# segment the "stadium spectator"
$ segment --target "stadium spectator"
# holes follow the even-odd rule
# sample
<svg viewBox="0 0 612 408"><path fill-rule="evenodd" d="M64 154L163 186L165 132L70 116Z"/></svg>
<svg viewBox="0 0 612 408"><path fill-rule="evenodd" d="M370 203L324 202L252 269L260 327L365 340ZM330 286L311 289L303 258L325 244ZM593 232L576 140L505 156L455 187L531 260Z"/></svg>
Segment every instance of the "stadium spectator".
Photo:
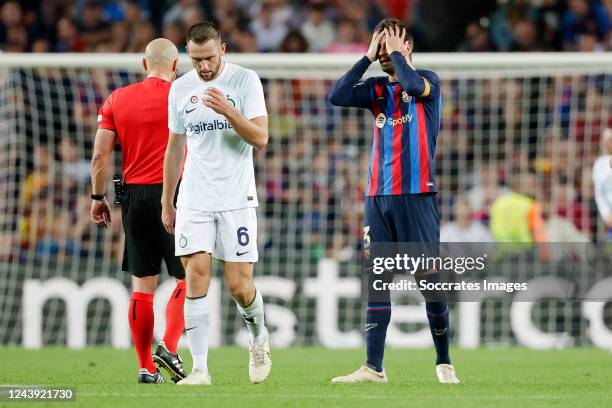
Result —
<svg viewBox="0 0 612 408"><path fill-rule="evenodd" d="M445 157L440 173L446 176L442 181L454 192L466 195L474 209L474 218L486 222L491 204L508 189L503 186L504 177L533 165L544 175L564 175L567 182L566 189L574 198L566 215L596 240L594 232L598 216L591 179L593 144L598 143L603 130L612 125L611 119L604 114L609 78L590 76L566 76L549 78L487 80L472 82L443 81L443 131L467 130L465 138L441 138L439 154ZM246 0L226 1L193 1L167 2L164 10L158 11L159 20L147 21L151 8L148 1L117 0L104 2L102 22L113 22L107 28L109 40L94 46L97 52L121 52L138 48L143 41L133 41L141 24L154 24L141 31L148 35L160 32L181 47L184 43L185 19L199 18L203 10L213 12L234 52L252 52L257 50L253 33L244 30L257 18L261 3ZM19 2L8 0L0 8L0 47L3 51L78 52L86 49L82 34L70 18L84 17L85 4L103 4L86 0L71 1ZM270 203L269 214L276 217L278 207L290 213L302 189L288 180L298 178L307 186L311 186L324 197L311 214L321 226L330 218L348 210L335 208L353 191L345 177L337 177L335 171L346 173L350 160L337 158L325 147L317 147L309 154L324 164L325 169L282 172L290 158L276 153L262 156L275 162L261 166L267 177L260 188L269 188ZM265 85L267 94L273 95L268 102L275 115L275 137L295 139L296 125L309 115L328 115L318 100L329 88L329 82L270 79ZM544 49L561 49L561 20L570 5L569 14L580 13L582 1L541 0L526 8L526 1L505 2L501 19L492 20L490 27L493 31L501 21L509 30L510 43L518 41L521 23L535 24L539 45ZM318 14L327 25L336 20L339 26L331 31L334 38L344 37L344 21L353 21L352 31L362 31L360 25L384 8L417 17L423 2L394 0L374 2L353 0L340 2L312 2L324 12ZM74 135L80 138L93 125L94 107L109 90L122 85L126 77L92 69L92 75L75 81L75 93L67 92L65 101L68 111L80 131ZM276 49L285 52L306 52L311 46L301 33L302 25L311 13L310 3L281 0L266 0L272 9L272 21L291 29ZM571 49L586 52L596 52L612 46L609 27L603 40L591 24L597 20L587 16L588 25L574 29L577 41ZM465 29L465 41L461 49L467 51L490 51L496 48L492 40L486 41L487 28L471 22ZM354 140L346 143L347 147L363 144L366 137L358 120L339 120L342 130L334 129L339 134L354 135ZM36 77L28 94L35 95L42 91L41 85L51 85L51 100L57 101L55 83L60 71L49 70ZM327 252L333 244L333 236L340 227L335 225L314 239ZM182 11L173 23L158 24L165 9ZM612 0L589 1L589 9L605 9L609 19ZM488 131L504 133L494 138L499 144L489 144L473 136ZM495 167L490 176L483 175L478 159ZM27 136L28 143L47 143L47 135ZM574 218L572 207L578 203L583 215ZM453 201L449 193L444 199L444 209ZM103 240L92 238L92 252ZM537 135L527 128L537 121ZM533 39L533 26L526 30L528 39ZM76 3L81 4L83 11L73 12ZM547 129L554 129L558 134L550 138ZM24 182L27 175L19 175L18 185ZM463 175L472 173L474 180L465 180ZM270 227L270 236L279 236L277 231ZM57 146L49 144L50 149L61 154ZM332 119L347 119L344 112ZM520 47L516 49L535 50L539 47ZM579 220L589 218L590 227ZM7 32L13 40L7 47ZM469 150L473 144L483 150ZM541 108L533 113L534 104ZM306 206L314 206L304 198Z"/></svg>
<svg viewBox="0 0 612 408"><path fill-rule="evenodd" d="M361 0L347 0L333 3L335 16L340 19L347 19L361 26L365 25L368 31L364 36L363 41L367 43L369 41L370 33L382 18L395 15L394 10L385 9L385 5L379 0L375 1ZM405 21L408 26L412 26L414 21L413 14L413 10L416 3L412 0L408 0L409 4L405 5L406 17L398 18L402 21ZM387 4L394 3L401 3L407 0L392 0L386 2Z"/></svg>
<svg viewBox="0 0 612 408"><path fill-rule="evenodd" d="M147 20L151 18L151 14L149 6L149 0L108 0L104 2L103 11L104 20L111 22L125 21L130 23L134 23L143 20Z"/></svg>
<svg viewBox="0 0 612 408"><path fill-rule="evenodd" d="M7 42L8 32L11 28L23 27L23 23L22 19L23 15L21 5L16 1L8 1L4 3L0 9L0 47L1 45L3 50Z"/></svg>
<svg viewBox="0 0 612 408"><path fill-rule="evenodd" d="M546 233L552 243L583 243L590 242L588 235L580 230L568 219L558 214L547 211L543 211L543 216L546 227ZM558 259L554 256L554 252L551 252L551 259ZM547 202L546 207L553 203ZM555 246L552 244L551 248Z"/></svg>
<svg viewBox="0 0 612 408"><path fill-rule="evenodd" d="M254 34L249 30L244 31L238 31L235 35L235 40L236 52L247 53L257 53L257 40Z"/></svg>
<svg viewBox="0 0 612 408"><path fill-rule="evenodd" d="M311 0L304 5L286 0L266 0L251 2L245 0L217 1L181 0L175 3L143 0L76 0L69 2L46 1L21 4L12 0L3 3L0 13L0 49L7 51L31 51L36 39L45 38L49 43L48 49L60 52L71 51L124 52L123 41L116 42L117 36L122 37L126 25L131 37L135 36L141 23L151 23L155 36L169 30L169 35L178 40L188 25L203 20L210 14L218 24L232 51L247 52L252 49L252 38L254 34L260 49L277 52L287 32L297 28L306 38L311 52L335 52L332 43L341 52L367 40L370 34L362 31L362 25L370 30L383 15L402 15L421 45L431 51L445 50L437 39L438 33L426 26L421 15L426 12L424 3L411 0L395 0L371 2L360 0L333 2L322 0ZM593 51L612 48L612 36L608 25L612 0L599 1L573 0L568 3L558 0L540 0L537 5L525 0L509 0L492 12L490 24L485 16L479 20L483 25L451 23L466 34L462 44L458 37L449 42L459 50L472 51L561 49L562 38L572 37L570 50ZM65 21L60 28L58 22L65 18L74 20L78 27L75 31ZM38 53L48 48L39 43L37 47ZM486 15L490 8L478 9ZM347 42L346 37L356 37ZM85 44L78 44L79 37ZM9 35L13 41L7 43ZM340 22L336 28L333 22Z"/></svg>
<svg viewBox="0 0 612 408"><path fill-rule="evenodd" d="M611 22L609 21L608 32L607 37L604 43L606 50L611 51L612 51L612 29L610 26ZM609 20L611 19L612 19L612 0L604 0L604 4Z"/></svg>
<svg viewBox="0 0 612 408"><path fill-rule="evenodd" d="M553 207L552 215L557 215L573 223L575 227L584 233L589 233L591 229L589 213L577 199L577 193L574 184L570 181L568 176L564 175L560 175L557 180L553 184L551 190Z"/></svg>
<svg viewBox="0 0 612 408"><path fill-rule="evenodd" d="M189 14L192 13L194 8L200 8L199 1L197 0L180 0L167 10L163 17L163 24L179 24L185 26L186 24L185 22Z"/></svg>
<svg viewBox="0 0 612 408"><path fill-rule="evenodd" d="M473 219L473 213L467 198L463 196L456 196L453 208L454 221L445 224L440 231L440 238L441 242L474 242L479 243L494 242L493 237L487 228L480 222Z"/></svg>
<svg viewBox="0 0 612 408"><path fill-rule="evenodd" d="M288 26L295 26L297 21L296 18L298 14L294 10L294 6L290 4L289 0L274 0L276 4L274 15L274 19L278 24L282 24Z"/></svg>
<svg viewBox="0 0 612 408"><path fill-rule="evenodd" d="M52 218L52 213L55 203L49 199L49 194L56 190L57 172L57 166L53 157L48 147L43 144L39 144L34 147L33 162L33 170L25 179L22 183L19 190L20 194L19 202L23 212L18 225L20 235L21 245L25 248L35 248L37 241L45 236L46 229L50 229L51 225L49 219Z"/></svg>
<svg viewBox="0 0 612 408"><path fill-rule="evenodd" d="M55 49L58 52L81 52L85 51L86 44L81 37L75 23L69 17L62 17L57 23L57 41Z"/></svg>
<svg viewBox="0 0 612 408"><path fill-rule="evenodd" d="M335 41L328 47L324 51L328 53L365 53L367 50L367 45L362 42L359 27L352 20L344 19L338 23L337 28Z"/></svg>
<svg viewBox="0 0 612 408"><path fill-rule="evenodd" d="M15 27L10 27L6 30L6 34L5 43L3 49L4 52L13 52L17 53L22 52L26 52L28 49L28 34L26 30L23 26L13 26Z"/></svg>
<svg viewBox="0 0 612 408"><path fill-rule="evenodd" d="M588 256L584 245L590 242L588 235L576 228L571 221L551 212L551 201L544 199L543 206L543 217L546 233L549 238L549 242L545 246L548 260L553 262L568 261L579 259L586 260Z"/></svg>
<svg viewBox="0 0 612 408"><path fill-rule="evenodd" d="M287 53L304 53L308 51L309 47L308 43L306 39L299 30L292 30L287 33L280 46L280 52Z"/></svg>
<svg viewBox="0 0 612 408"><path fill-rule="evenodd" d="M578 38L576 47L576 51L583 52L600 52L604 51L604 45L599 42L597 36L591 33L582 33L577 36Z"/></svg>
<svg viewBox="0 0 612 408"><path fill-rule="evenodd" d="M99 232L97 228L93 229L90 222L90 212L91 208L90 189L87 189L87 194L79 197L77 201L74 213L71 220L71 237L74 241L74 254L83 258L86 258L91 255L96 255L96 246L99 236ZM112 213L112 217L116 226L121 226L118 222L121 218L115 218L116 213ZM112 259L118 263L121 262L123 254L120 256ZM124 240L122 233L118 240L123 246Z"/></svg>
<svg viewBox="0 0 612 408"><path fill-rule="evenodd" d="M31 51L35 53L47 53L52 51L51 48L51 44L49 40L45 38L38 38L33 41L32 45L32 49Z"/></svg>
<svg viewBox="0 0 612 408"><path fill-rule="evenodd" d="M601 154L594 163L592 173L592 177L594 186L594 190L597 207L605 228L607 229L607 238L608 242L612 242L612 129L607 127L602 136L602 141Z"/></svg>
<svg viewBox="0 0 612 408"><path fill-rule="evenodd" d="M491 16L491 36L498 49L502 51L506 51L510 50L515 40L515 26L520 21L534 21L536 16L536 11L535 7L531 5L529 0L509 0L506 4L497 9Z"/></svg>
<svg viewBox="0 0 612 408"><path fill-rule="evenodd" d="M181 25L174 23L168 23L163 26L162 35L163 38L166 38L174 43L177 47L180 53L186 53L186 48L185 33Z"/></svg>
<svg viewBox="0 0 612 408"><path fill-rule="evenodd" d="M215 10L215 17L219 24L219 30L222 34L228 48L233 51L237 51L239 39L242 30L238 27L243 27L249 24L242 15L241 11L230 2L227 3L224 3L225 7L221 7Z"/></svg>
<svg viewBox="0 0 612 408"><path fill-rule="evenodd" d="M281 24L275 24L273 17L273 2L262 2L258 15L250 25L250 27L256 38L258 51L265 52L273 51L277 49L283 40L287 32L287 27Z"/></svg>
<svg viewBox="0 0 612 408"><path fill-rule="evenodd" d="M490 207L497 198L511 191L501 182L499 166L493 162L489 163L483 163L475 174L472 184L474 186L468 190L466 195L475 218L484 221L488 220L489 216L488 212Z"/></svg>
<svg viewBox="0 0 612 408"><path fill-rule="evenodd" d="M134 0L129 0L123 4L121 17L114 21L113 25L119 23L124 23L131 34L142 21L147 21L148 12L143 10L144 5L141 5L142 2L132 1Z"/></svg>
<svg viewBox="0 0 612 408"><path fill-rule="evenodd" d="M102 43L97 46L96 51L101 52L110 52L117 53L126 52L130 38L130 34L129 27L126 22L117 22L112 25L111 29L111 33L110 42Z"/></svg>
<svg viewBox="0 0 612 408"><path fill-rule="evenodd" d="M192 7L187 9L184 15L183 26L185 27L189 27L192 25L205 20L205 13L201 7Z"/></svg>
<svg viewBox="0 0 612 408"><path fill-rule="evenodd" d="M578 43L580 34L591 34L597 36L599 41L604 41L609 34L610 26L610 17L605 7L598 1L589 2L588 0L568 0L568 9L563 16L561 28L563 41L563 48L569 51L576 50Z"/></svg>
<svg viewBox="0 0 612 408"><path fill-rule="evenodd" d="M527 52L544 51L543 47L539 43L537 36L536 26L530 20L521 20L515 23L513 32L514 38L510 51L517 52Z"/></svg>
<svg viewBox="0 0 612 408"><path fill-rule="evenodd" d="M543 0L538 8L536 22L537 30L541 42L557 50L561 49L561 38L559 30L560 30L562 14L564 10L562 2L559 0Z"/></svg>
<svg viewBox="0 0 612 408"><path fill-rule="evenodd" d="M384 10L390 17L398 19L402 21L410 22L411 20L412 9L416 2L413 0L381 0L377 2L382 5Z"/></svg>
<svg viewBox="0 0 612 408"><path fill-rule="evenodd" d="M110 38L110 25L102 19L102 11L103 13L102 2L99 0L88 0L84 6L83 9L82 17L79 22L78 27L81 34L81 37L85 44L88 51L93 51L100 43L107 42Z"/></svg>
<svg viewBox="0 0 612 408"><path fill-rule="evenodd" d="M492 52L496 51L496 47L491 41L488 28L477 22L472 22L466 27L465 38L463 42L459 47L459 51L468 52Z"/></svg>
<svg viewBox="0 0 612 408"><path fill-rule="evenodd" d="M134 28L136 29L132 34L132 39L127 49L128 52L140 53L144 52L147 44L152 41L155 37L155 30L151 22L144 21Z"/></svg>
<svg viewBox="0 0 612 408"><path fill-rule="evenodd" d="M74 180L79 184L88 182L90 177L90 162L81 155L74 139L70 137L62 137L59 143L59 152L62 168L64 175Z"/></svg>
<svg viewBox="0 0 612 408"><path fill-rule="evenodd" d="M541 205L535 198L539 190L538 181L535 174L527 173L520 176L515 176L512 191L505 194L496 199L491 206L490 215L491 232L497 242L510 243L539 243L547 240Z"/></svg>
<svg viewBox="0 0 612 408"><path fill-rule="evenodd" d="M494 253L496 247L495 240L486 226L481 222L474 219L474 215L466 197L462 195L457 195L452 210L454 220L443 224L440 230L440 242L444 242L443 248L454 256L471 256L475 257L482 256L486 253Z"/></svg>
<svg viewBox="0 0 612 408"><path fill-rule="evenodd" d="M53 214L54 210L62 211L60 209L56 209L48 205L48 196L45 194L35 198L32 202L31 211L31 215L28 219L28 223L22 232L22 241L25 237L26 247L33 250L35 258L40 260L58 255L61 241L61 237L58 236L57 221Z"/></svg>
<svg viewBox="0 0 612 408"><path fill-rule="evenodd" d="M307 19L301 27L301 32L308 42L310 52L319 52L327 48L334 41L335 35L335 28L331 21L326 18L327 5L325 1L311 0L308 7Z"/></svg>
<svg viewBox="0 0 612 408"><path fill-rule="evenodd" d="M47 146L43 144L38 144L34 147L33 162L33 170L26 178L23 182L20 188L22 204L27 206L35 198L42 194L47 188L55 172L56 166L52 155Z"/></svg>

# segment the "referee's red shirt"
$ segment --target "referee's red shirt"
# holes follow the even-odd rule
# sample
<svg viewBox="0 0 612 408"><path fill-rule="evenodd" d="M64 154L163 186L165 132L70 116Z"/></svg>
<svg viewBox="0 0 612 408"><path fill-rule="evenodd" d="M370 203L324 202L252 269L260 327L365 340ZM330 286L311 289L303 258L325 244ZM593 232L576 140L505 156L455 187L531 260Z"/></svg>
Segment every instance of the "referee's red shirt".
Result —
<svg viewBox="0 0 612 408"><path fill-rule="evenodd" d="M113 130L117 135L121 144L123 175L125 184L163 184L163 163L168 140L168 95L171 84L159 78L151 77L140 82L116 89L110 95L100 110L97 118L98 128Z"/></svg>

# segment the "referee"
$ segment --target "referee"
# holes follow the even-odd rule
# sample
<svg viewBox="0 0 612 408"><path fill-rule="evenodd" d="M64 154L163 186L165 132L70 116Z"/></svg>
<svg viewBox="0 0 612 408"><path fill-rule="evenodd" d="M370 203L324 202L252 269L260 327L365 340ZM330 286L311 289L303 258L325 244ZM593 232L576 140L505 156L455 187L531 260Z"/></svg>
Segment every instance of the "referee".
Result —
<svg viewBox="0 0 612 408"><path fill-rule="evenodd" d="M184 271L179 259L174 255L174 237L166 233L161 221L161 202L164 156L168 139L168 95L171 83L175 78L179 52L172 42L163 38L157 38L147 45L142 63L147 76L143 81L114 90L101 108L97 118L98 128L96 133L91 167L92 181L92 195L91 220L97 225L106 227L111 221L111 210L104 194L110 167L110 160L117 138L121 146L123 174L125 185L122 201L122 219L126 239L122 269L132 274L132 292L128 315L133 341L138 355L139 367L138 383L161 383L165 382L156 367L164 368L175 382L185 377L182 362L176 351L178 341L184 329L183 309L185 296ZM166 314L166 327L163 340L151 355L154 322L153 299L163 258L170 275L176 278L177 285L167 305Z"/></svg>

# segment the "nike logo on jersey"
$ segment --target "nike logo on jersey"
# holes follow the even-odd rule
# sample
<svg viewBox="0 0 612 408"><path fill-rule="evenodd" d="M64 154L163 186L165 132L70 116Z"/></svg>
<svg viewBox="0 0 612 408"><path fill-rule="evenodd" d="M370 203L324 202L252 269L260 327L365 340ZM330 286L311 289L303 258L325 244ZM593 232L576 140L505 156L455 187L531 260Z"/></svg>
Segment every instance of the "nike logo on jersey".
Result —
<svg viewBox="0 0 612 408"><path fill-rule="evenodd" d="M185 331L188 331L196 328L197 327L199 326L193 326L195 327L185 328Z"/></svg>
<svg viewBox="0 0 612 408"><path fill-rule="evenodd" d="M251 251L239 252L237 250L236 255L237 256L241 256Z"/></svg>
<svg viewBox="0 0 612 408"><path fill-rule="evenodd" d="M189 110L186 110L186 114L188 114L192 112L198 108L193 108Z"/></svg>
<svg viewBox="0 0 612 408"><path fill-rule="evenodd" d="M365 330L366 332L377 327L379 325L376 323L369 323L365 325Z"/></svg>

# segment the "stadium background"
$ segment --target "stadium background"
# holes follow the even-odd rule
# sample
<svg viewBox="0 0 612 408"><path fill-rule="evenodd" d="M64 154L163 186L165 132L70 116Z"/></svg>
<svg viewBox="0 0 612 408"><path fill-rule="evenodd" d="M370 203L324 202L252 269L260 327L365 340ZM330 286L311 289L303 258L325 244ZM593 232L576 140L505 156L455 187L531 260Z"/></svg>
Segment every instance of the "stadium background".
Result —
<svg viewBox="0 0 612 408"><path fill-rule="evenodd" d="M332 347L358 346L362 340L358 330L362 315L357 267L352 264L360 247L364 192L372 127L370 113L333 108L326 99L333 81L366 49L374 24L388 14L408 23L416 37L416 62L441 73L444 100L442 126L437 149L439 196L446 239L470 239L476 242L492 242L505 231L491 231L491 204L510 191L532 195L541 208L549 242L606 242L606 227L597 212L591 173L605 129L612 127L610 50L612 46L610 30L611 1L410 1L239 1L201 1L159 2L137 1L87 1L3 2L0 15L0 77L1 151L0 344L54 345L112 344L121 348L130 344L125 315L129 277L120 271L123 239L118 208L114 208L112 226L102 231L89 223L89 164L98 108L113 89L142 78L137 55L120 56L113 53L139 53L156 35L166 36L182 48L186 27L205 18L217 21L231 53L235 61L255 68L263 79L270 117L270 145L255 157L260 206L260 262L256 273L277 327L277 346L316 344ZM548 301L537 307L534 323L545 332L558 333L554 345L593 344L581 305ZM479 344L516 344L508 301L491 300L481 306ZM245 341L234 308L215 281L218 303L213 325L219 328L212 345ZM413 304L393 313L406 333L422 331L420 337L405 337L392 344L424 347L430 342ZM469 52L523 52L494 56ZM70 281L87 288L88 294L76 292ZM608 332L612 318L608 303L605 315ZM66 52L100 53L67 57ZM12 59L8 52L29 53ZM453 51L452 55L418 53ZM452 318L462 321L456 307ZM544 57L539 51L558 51ZM336 269L340 282L331 281ZM583 56L562 51L583 52Z"/></svg>

